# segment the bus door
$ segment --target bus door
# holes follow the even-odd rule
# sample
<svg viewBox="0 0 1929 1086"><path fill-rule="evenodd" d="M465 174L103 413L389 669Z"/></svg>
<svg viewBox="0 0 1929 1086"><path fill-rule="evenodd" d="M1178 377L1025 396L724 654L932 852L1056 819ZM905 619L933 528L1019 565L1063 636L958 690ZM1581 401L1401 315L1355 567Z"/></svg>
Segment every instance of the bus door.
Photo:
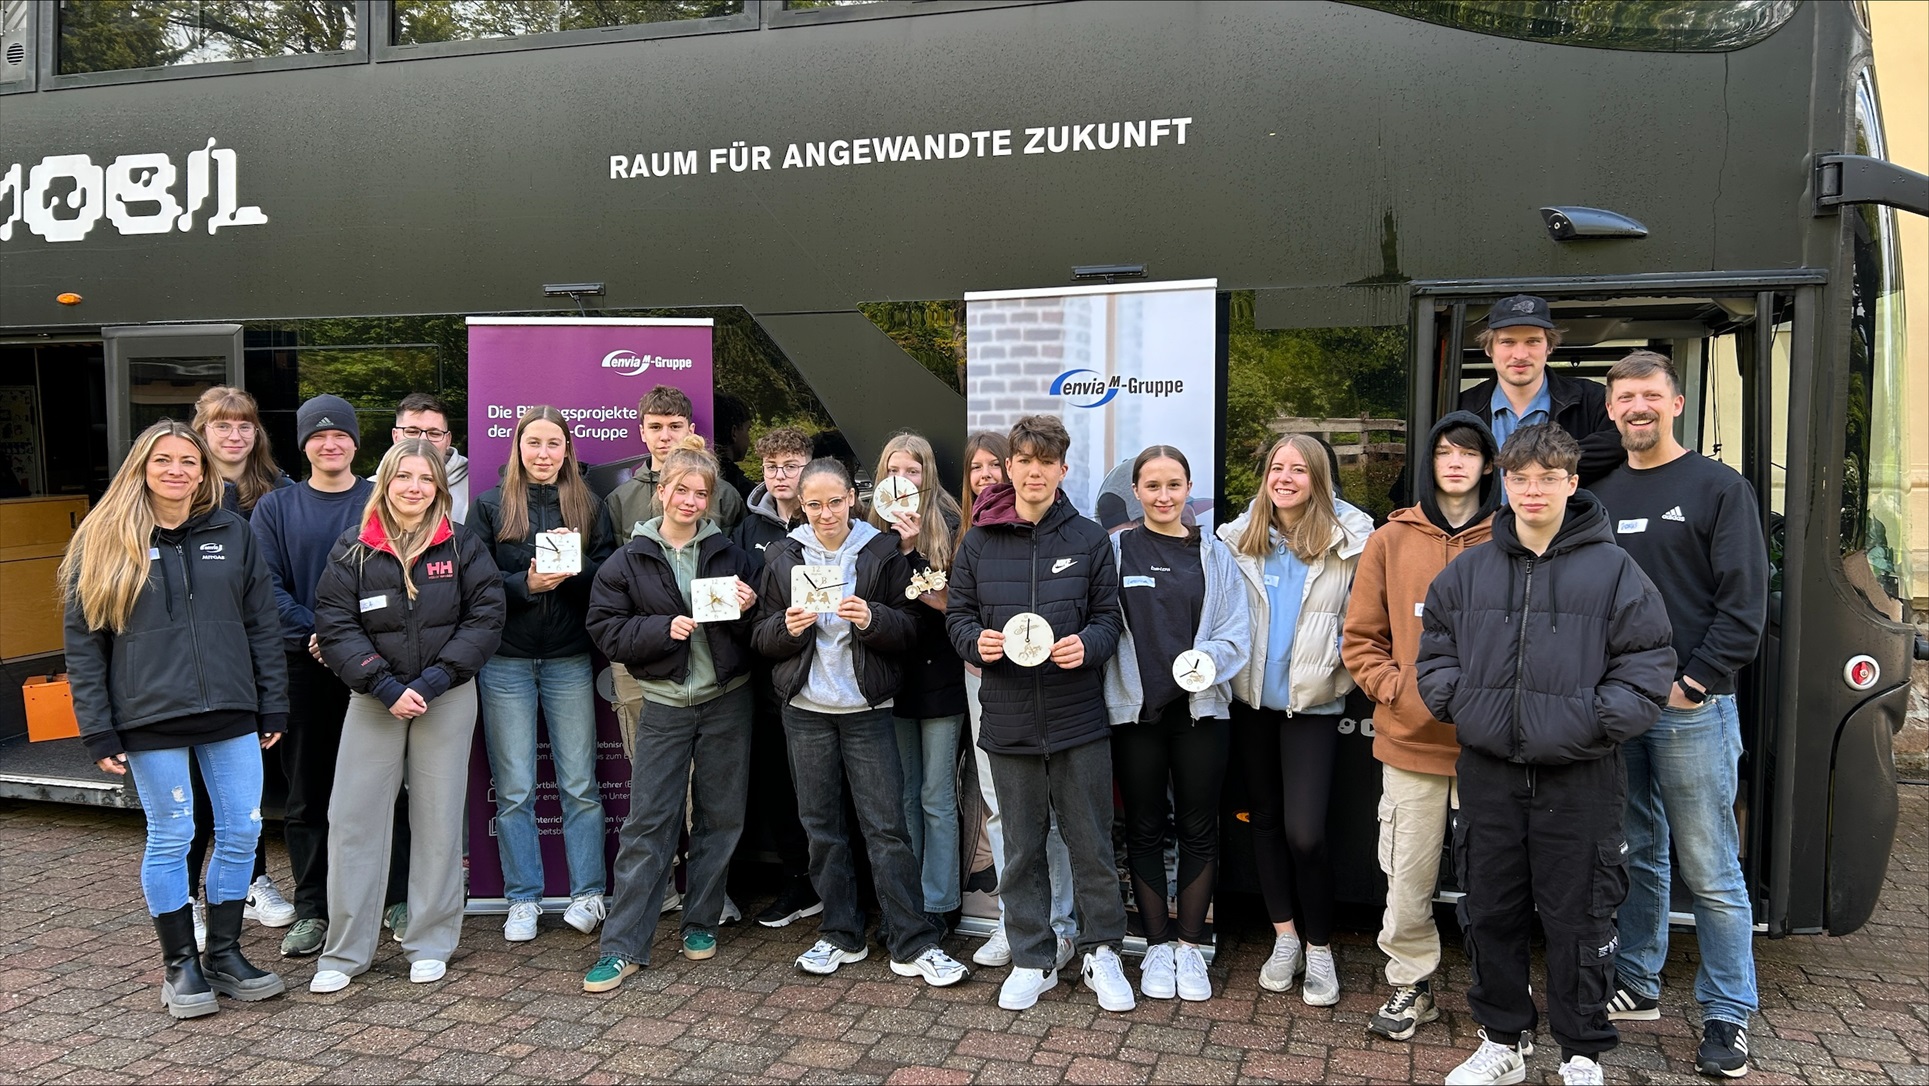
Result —
<svg viewBox="0 0 1929 1086"><path fill-rule="evenodd" d="M1795 326L1812 313L1822 276L1781 272L1764 275L1635 276L1625 280L1464 282L1417 284L1413 321L1413 433L1426 434L1436 418L1460 406L1470 391L1495 375L1478 338L1488 307L1503 296L1526 292L1547 298L1562 341L1550 356L1549 371L1600 382L1613 363L1635 349L1656 350L1676 362L1686 402L1676 433L1684 445L1737 470L1755 487L1772 571L1767 629L1756 661L1739 679L1737 698L1743 741L1736 806L1743 866L1758 919L1769 916L1774 876L1772 830L1777 819L1800 816L1779 810L1774 776L1779 746L1786 742L1782 658L1782 605L1789 448L1806 448L1806 436L1790 433L1807 421L1788 412ZM1689 896L1677 880L1671 911L1675 923L1693 924ZM1416 453L1409 458L1409 471L1426 470L1428 459Z"/></svg>
<svg viewBox="0 0 1929 1086"><path fill-rule="evenodd" d="M190 423L198 397L207 389L221 385L243 387L243 328L237 324L115 326L103 329L107 385L108 457L110 472L120 464L136 435L164 417Z"/></svg>

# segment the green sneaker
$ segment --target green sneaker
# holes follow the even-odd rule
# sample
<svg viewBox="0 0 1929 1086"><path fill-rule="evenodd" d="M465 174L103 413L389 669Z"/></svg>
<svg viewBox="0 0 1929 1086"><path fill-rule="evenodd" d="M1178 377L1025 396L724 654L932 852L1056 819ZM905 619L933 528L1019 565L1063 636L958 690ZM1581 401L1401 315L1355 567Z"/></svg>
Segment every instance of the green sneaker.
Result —
<svg viewBox="0 0 1929 1086"><path fill-rule="evenodd" d="M316 918L298 919L281 943L281 953L286 957L299 957L315 954L322 948L328 928L327 920Z"/></svg>
<svg viewBox="0 0 1929 1086"><path fill-rule="evenodd" d="M682 935L682 953L689 960L706 960L716 955L717 939L715 933L702 929L691 929Z"/></svg>
<svg viewBox="0 0 1929 1086"><path fill-rule="evenodd" d="M405 938L409 922L409 908L405 901L390 906L384 911L383 925L392 930L394 939L397 943L401 943Z"/></svg>
<svg viewBox="0 0 1929 1086"><path fill-rule="evenodd" d="M601 956L584 977L583 990L589 993L601 993L615 989L627 978L641 970L641 966L614 955Z"/></svg>

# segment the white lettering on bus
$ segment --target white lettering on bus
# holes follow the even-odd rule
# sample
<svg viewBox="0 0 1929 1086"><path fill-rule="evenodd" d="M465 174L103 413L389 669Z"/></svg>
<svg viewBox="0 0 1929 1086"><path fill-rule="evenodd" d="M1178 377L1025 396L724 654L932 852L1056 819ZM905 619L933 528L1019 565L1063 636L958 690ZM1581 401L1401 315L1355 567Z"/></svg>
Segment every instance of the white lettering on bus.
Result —
<svg viewBox="0 0 1929 1086"><path fill-rule="evenodd" d="M159 153L122 155L103 168L85 154L47 156L29 169L15 162L0 177L0 207L8 212L0 224L0 242L13 240L16 223L24 222L31 232L51 243L84 240L104 216L122 236L191 231L197 214L211 193L216 198L216 211L205 220L210 235L227 226L262 225L270 221L258 206L241 206L238 190L238 154L210 137L204 147L187 155L185 201L177 198L174 187L181 174L170 155Z"/></svg>

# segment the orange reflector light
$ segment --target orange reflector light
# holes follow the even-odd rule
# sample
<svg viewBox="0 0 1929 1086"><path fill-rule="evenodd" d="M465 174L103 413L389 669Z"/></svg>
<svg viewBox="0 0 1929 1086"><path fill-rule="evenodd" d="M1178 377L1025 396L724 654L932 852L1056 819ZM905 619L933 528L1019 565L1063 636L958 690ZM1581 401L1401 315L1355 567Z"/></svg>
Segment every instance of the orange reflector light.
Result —
<svg viewBox="0 0 1929 1086"><path fill-rule="evenodd" d="M80 294L72 292L64 292L56 296L56 299L59 304L67 306L72 306L80 304L83 300Z"/></svg>

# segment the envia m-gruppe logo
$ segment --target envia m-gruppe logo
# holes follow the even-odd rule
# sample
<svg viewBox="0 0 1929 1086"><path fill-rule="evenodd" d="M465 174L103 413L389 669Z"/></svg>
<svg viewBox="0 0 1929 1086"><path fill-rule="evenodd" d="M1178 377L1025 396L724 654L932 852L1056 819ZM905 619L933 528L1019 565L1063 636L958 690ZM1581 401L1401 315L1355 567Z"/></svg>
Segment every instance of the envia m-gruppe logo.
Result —
<svg viewBox="0 0 1929 1086"><path fill-rule="evenodd" d="M610 352L603 357L600 366L626 376L638 376L653 367L665 370L690 370L695 360L687 358L670 358L651 355L640 355L628 349L619 349Z"/></svg>
<svg viewBox="0 0 1929 1086"><path fill-rule="evenodd" d="M1072 369L1057 375L1049 385L1049 394L1066 398L1070 406L1089 409L1104 406L1120 394L1163 397L1183 393L1183 379L1146 379L1114 375L1109 378L1090 369Z"/></svg>

